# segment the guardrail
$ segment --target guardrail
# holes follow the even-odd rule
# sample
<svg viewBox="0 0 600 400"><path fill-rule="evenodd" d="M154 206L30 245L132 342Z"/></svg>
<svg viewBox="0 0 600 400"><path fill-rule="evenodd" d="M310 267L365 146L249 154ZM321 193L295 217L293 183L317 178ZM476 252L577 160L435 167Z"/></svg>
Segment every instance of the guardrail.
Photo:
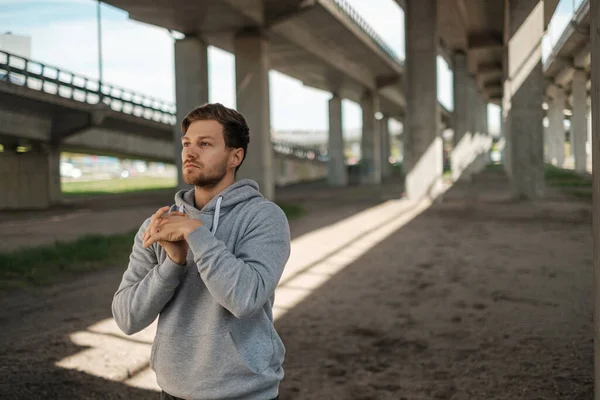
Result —
<svg viewBox="0 0 600 400"><path fill-rule="evenodd" d="M353 9L345 0L329 0L334 4L342 11L366 34L386 53L392 58L396 60L401 64L404 65L404 60L399 57L396 53L373 29L361 16L358 12Z"/></svg>
<svg viewBox="0 0 600 400"><path fill-rule="evenodd" d="M272 141L273 149L278 153L295 157L301 159L305 159L323 162L329 161L329 155L327 151L319 148L315 148L302 146L293 143L281 141Z"/></svg>
<svg viewBox="0 0 600 400"><path fill-rule="evenodd" d="M52 66L48 65L0 50L0 80L58 96L90 104L105 104L116 111L159 122L174 124L176 120L176 105L146 95L103 82Z"/></svg>
<svg viewBox="0 0 600 400"><path fill-rule="evenodd" d="M559 42L566 29L572 22L577 12L588 0L560 0L554 14L549 22L547 32L544 36L542 43L542 61L545 63L552 53L555 47Z"/></svg>
<svg viewBox="0 0 600 400"><path fill-rule="evenodd" d="M97 80L83 76L3 51L0 51L0 80L12 84L74 100L90 104L104 103L116 111L172 125L176 125L176 108L175 104L160 100L109 84L101 83ZM293 143L281 141L273 141L272 144L275 151L282 154L298 158L326 162L329 158L326 151L315 148L301 146Z"/></svg>

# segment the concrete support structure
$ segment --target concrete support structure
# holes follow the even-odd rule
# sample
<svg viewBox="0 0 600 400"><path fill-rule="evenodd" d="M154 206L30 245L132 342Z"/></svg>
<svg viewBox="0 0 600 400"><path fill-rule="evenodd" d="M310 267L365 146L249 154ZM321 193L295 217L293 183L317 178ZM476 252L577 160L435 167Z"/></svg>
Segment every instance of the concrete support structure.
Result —
<svg viewBox="0 0 600 400"><path fill-rule="evenodd" d="M469 90L469 81L467 59L467 55L463 52L459 52L454 53L453 90L454 105L453 120L454 129L453 144L455 147L468 131L469 97L468 98Z"/></svg>
<svg viewBox="0 0 600 400"><path fill-rule="evenodd" d="M404 149L405 153L404 164L406 176L405 185L407 197L411 199L419 199L425 196L436 198L441 189L441 179L443 171L443 159L442 140L439 134L438 125L438 119L439 107L437 97L437 59L439 41L437 17L437 0L408 1L405 9L406 33L406 87L407 109Z"/></svg>
<svg viewBox="0 0 600 400"><path fill-rule="evenodd" d="M366 184L377 184L381 183L381 120L376 120L375 113L379 112L379 100L376 93L366 92L361 102L363 122L362 138L361 183Z"/></svg>
<svg viewBox="0 0 600 400"><path fill-rule="evenodd" d="M10 210L18 209L22 210L33 209L45 209L60 202L61 198L60 153L57 146L35 146L31 151L24 153L16 153L16 147L6 148L0 154L0 195L0 209Z"/></svg>
<svg viewBox="0 0 600 400"><path fill-rule="evenodd" d="M548 112L549 124L548 137L549 141L548 152L550 162L562 168L564 164L565 146L564 111L565 103L565 93L562 89L553 85L550 90L552 99L549 103L549 108Z"/></svg>
<svg viewBox="0 0 600 400"><path fill-rule="evenodd" d="M468 124L469 112L469 79L467 67L467 55L463 52L456 52L454 55L454 80L453 84L454 102L453 123L454 127L453 145L456 146L469 130Z"/></svg>
<svg viewBox="0 0 600 400"><path fill-rule="evenodd" d="M507 10L507 31L505 37L507 41L507 76L505 81L503 105L505 112L510 150L509 155L509 173L515 197L522 199L533 199L543 196L544 188L543 139L543 111L542 106L545 85L541 57L541 44L544 33L544 2L539 0L508 0L506 4Z"/></svg>
<svg viewBox="0 0 600 400"><path fill-rule="evenodd" d="M389 128L389 117L385 117L380 121L381 141L381 173L382 177L389 177L392 171L391 166L389 160L391 153L391 148L390 144L391 142Z"/></svg>
<svg viewBox="0 0 600 400"><path fill-rule="evenodd" d="M591 25L590 33L591 39L591 106L592 128L592 153L593 171L600 171L600 147L598 144L600 140L600 0L590 0L591 13L590 17ZM593 235L594 241L593 250L595 285L594 339L594 368L595 391L594 400L600 400L600 174L594 172L593 176Z"/></svg>
<svg viewBox="0 0 600 400"><path fill-rule="evenodd" d="M175 69L175 78L177 113L177 122L174 128L173 139L175 148L174 153L175 162L178 172L178 188L191 187L183 183L181 152L182 150L181 139L182 132L180 126L181 122L185 117L189 111L209 101L208 94L208 65L207 46L200 38L190 36L175 41L174 47Z"/></svg>
<svg viewBox="0 0 600 400"><path fill-rule="evenodd" d="M573 101L573 112L571 120L571 148L574 156L575 170L578 172L583 173L587 171L587 158L586 151L587 129L587 93L586 89L587 79L587 73L583 70L576 70L573 77L572 87Z"/></svg>
<svg viewBox="0 0 600 400"><path fill-rule="evenodd" d="M271 144L270 122L269 87L269 69L268 40L261 32L253 31L245 31L237 34L234 39L237 110L245 117L250 129L250 142L246 158L238 173L238 178L252 178L259 184L260 192L268 199L274 200L274 189L273 152Z"/></svg>
<svg viewBox="0 0 600 400"><path fill-rule="evenodd" d="M341 97L334 95L329 101L329 144L328 181L331 186L347 186L348 182L348 176L345 161L343 132L342 121L342 101Z"/></svg>

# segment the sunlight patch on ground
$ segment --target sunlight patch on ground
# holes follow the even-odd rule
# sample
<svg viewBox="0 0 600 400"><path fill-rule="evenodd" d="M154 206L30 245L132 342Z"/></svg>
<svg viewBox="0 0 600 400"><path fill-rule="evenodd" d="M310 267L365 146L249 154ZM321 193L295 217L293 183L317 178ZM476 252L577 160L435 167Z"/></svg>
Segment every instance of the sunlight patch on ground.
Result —
<svg viewBox="0 0 600 400"><path fill-rule="evenodd" d="M431 202L427 199L417 203L406 199L387 201L339 222L306 234L292 241L292 252L275 295L274 315L276 320L305 299L339 272L354 262L394 232L406 224L430 206ZM137 334L129 336L122 333L113 319L109 318L90 326L87 331L79 331L71 334L70 338L74 344L81 346L83 350L59 361L55 365L64 368L76 370L113 381L122 382L130 386L160 392L154 373L149 367L151 346L156 330L156 321L147 328Z"/></svg>

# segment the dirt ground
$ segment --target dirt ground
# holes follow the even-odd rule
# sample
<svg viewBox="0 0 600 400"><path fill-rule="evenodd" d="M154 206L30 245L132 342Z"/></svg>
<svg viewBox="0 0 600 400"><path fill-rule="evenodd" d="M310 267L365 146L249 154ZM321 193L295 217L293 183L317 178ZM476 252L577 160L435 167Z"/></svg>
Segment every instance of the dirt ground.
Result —
<svg viewBox="0 0 600 400"><path fill-rule="evenodd" d="M591 205L550 192L546 200L532 203L510 201L507 180L494 172L477 176L473 184L459 184L449 190L439 202L363 253L276 321L276 327L286 346L285 378L281 386L281 399L399 400L440 399L545 399L592 399L593 390L593 289ZM69 355L91 349L73 342L69 335L110 317L110 302L125 266L121 266L31 293L16 293L0 300L0 399L158 399L158 393L54 365ZM319 189L309 193L304 186L280 192L280 199L304 203L309 211L306 216L291 222L292 236L296 239L319 228L329 226L401 194L396 181L379 188ZM83 221L95 212L71 218Z"/></svg>

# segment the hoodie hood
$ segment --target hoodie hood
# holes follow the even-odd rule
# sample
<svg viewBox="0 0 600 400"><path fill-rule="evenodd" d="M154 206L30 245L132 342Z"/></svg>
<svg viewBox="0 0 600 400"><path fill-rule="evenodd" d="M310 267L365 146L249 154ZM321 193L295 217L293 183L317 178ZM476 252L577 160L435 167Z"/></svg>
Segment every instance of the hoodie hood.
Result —
<svg viewBox="0 0 600 400"><path fill-rule="evenodd" d="M248 179L242 179L234 183L218 194L212 199L201 209L197 209L194 204L194 195L195 189L183 190L178 191L175 195L175 202L176 210L183 212L194 218L199 219L202 214L213 214L213 222L211 231L214 235L218 226L219 216L228 212L232 207L255 197L263 197L259 191L259 186L254 180Z"/></svg>

